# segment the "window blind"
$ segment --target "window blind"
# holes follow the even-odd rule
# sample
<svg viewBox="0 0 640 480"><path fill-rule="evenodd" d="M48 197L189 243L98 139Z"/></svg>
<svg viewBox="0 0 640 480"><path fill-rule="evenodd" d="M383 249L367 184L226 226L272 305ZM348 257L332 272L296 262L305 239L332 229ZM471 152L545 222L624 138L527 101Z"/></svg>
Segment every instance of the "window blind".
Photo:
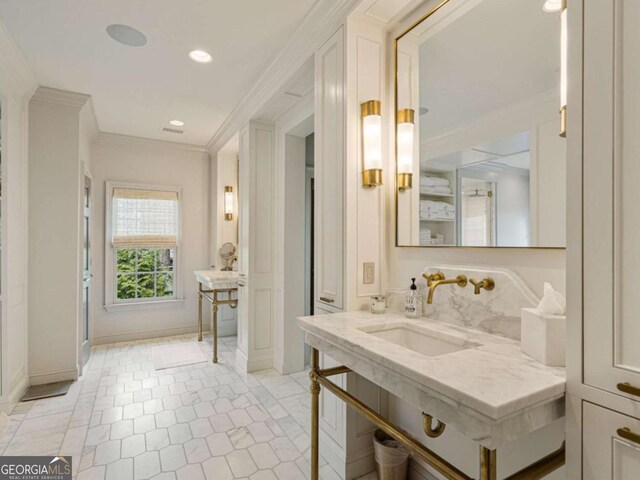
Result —
<svg viewBox="0 0 640 480"><path fill-rule="evenodd" d="M115 248L173 248L177 246L178 232L178 219L179 213L177 192L173 191L150 190L130 188L114 188L112 199L112 243Z"/></svg>

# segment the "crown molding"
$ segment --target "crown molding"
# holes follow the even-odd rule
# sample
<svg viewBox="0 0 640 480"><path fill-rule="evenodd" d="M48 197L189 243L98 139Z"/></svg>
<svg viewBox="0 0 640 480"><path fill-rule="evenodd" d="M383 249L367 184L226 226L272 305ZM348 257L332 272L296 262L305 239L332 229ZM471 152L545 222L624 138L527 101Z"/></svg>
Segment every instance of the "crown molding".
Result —
<svg viewBox="0 0 640 480"><path fill-rule="evenodd" d="M34 74L6 29L4 24L0 19L0 92L4 95L12 97L19 102L22 107L26 107L30 98L38 86L38 83Z"/></svg>
<svg viewBox="0 0 640 480"><path fill-rule="evenodd" d="M317 0L305 16L280 52L255 82L252 88L231 113L215 133L207 144L208 151L214 155L224 147L226 143L235 134L284 86L286 82L344 22L348 14L356 7L360 0Z"/></svg>
<svg viewBox="0 0 640 480"><path fill-rule="evenodd" d="M43 86L37 88L30 101L32 103L73 109L79 111L90 101L91 97L89 95L47 87L41 87Z"/></svg>
<svg viewBox="0 0 640 480"><path fill-rule="evenodd" d="M124 145L122 146L134 146L152 148L156 148L164 150L170 149L175 151L179 151L195 153L208 153L208 150L204 146L153 139L106 132L100 132L95 139L96 143Z"/></svg>

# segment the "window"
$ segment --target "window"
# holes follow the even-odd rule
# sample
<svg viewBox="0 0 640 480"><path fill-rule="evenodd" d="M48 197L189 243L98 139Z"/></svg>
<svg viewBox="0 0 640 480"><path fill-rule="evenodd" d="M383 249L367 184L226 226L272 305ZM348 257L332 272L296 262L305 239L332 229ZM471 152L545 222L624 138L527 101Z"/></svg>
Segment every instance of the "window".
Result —
<svg viewBox="0 0 640 480"><path fill-rule="evenodd" d="M106 298L110 300L112 306L174 300L178 298L177 285L177 265L179 252L180 210L180 191L172 188L107 183L107 198L109 226L106 265L112 265L110 278L106 280L107 290Z"/></svg>
<svg viewBox="0 0 640 480"><path fill-rule="evenodd" d="M174 294L174 277L173 266L175 254L175 249L118 248L116 252L116 299L120 301L124 300L158 298L172 298Z"/></svg>

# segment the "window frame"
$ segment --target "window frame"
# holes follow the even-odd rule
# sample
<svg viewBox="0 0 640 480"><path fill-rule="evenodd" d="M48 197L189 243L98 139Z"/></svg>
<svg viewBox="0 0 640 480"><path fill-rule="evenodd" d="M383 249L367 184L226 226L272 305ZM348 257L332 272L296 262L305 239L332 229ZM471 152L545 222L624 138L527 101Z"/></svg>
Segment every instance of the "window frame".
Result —
<svg viewBox="0 0 640 480"><path fill-rule="evenodd" d="M107 181L105 187L105 266L104 270L105 278L105 303L104 308L109 311L152 308L182 304L184 300L182 265L182 188L175 186L147 184L125 182ZM174 293L173 297L162 297L123 299L117 299L117 260L116 249L112 243L112 218L113 192L115 188L126 188L172 192L177 193L178 209L178 231L173 268Z"/></svg>

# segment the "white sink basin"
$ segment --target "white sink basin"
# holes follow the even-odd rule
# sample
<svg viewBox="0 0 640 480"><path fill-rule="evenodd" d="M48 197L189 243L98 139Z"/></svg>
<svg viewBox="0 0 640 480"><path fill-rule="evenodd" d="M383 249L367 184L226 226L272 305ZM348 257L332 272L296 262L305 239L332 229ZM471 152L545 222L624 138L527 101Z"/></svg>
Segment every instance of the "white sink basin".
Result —
<svg viewBox="0 0 640 480"><path fill-rule="evenodd" d="M197 281L209 288L214 289L237 288L240 275L239 272L233 271L215 271L194 271Z"/></svg>
<svg viewBox="0 0 640 480"><path fill-rule="evenodd" d="M470 342L463 338L456 337L434 332L411 325L403 324L397 325L383 326L378 329L374 327L360 329L364 332L413 351L429 357L434 357L480 346L480 344Z"/></svg>

